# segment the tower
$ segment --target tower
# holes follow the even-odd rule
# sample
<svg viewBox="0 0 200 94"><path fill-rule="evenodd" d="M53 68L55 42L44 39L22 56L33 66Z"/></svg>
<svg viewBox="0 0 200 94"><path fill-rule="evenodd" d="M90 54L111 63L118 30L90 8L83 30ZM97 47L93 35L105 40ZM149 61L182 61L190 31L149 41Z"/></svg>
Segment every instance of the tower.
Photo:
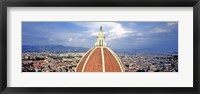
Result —
<svg viewBox="0 0 200 94"><path fill-rule="evenodd" d="M100 28L100 30L97 37L97 43L96 41L95 46L96 46L103 47L101 46L106 47L105 38L105 36L102 29L102 25Z"/></svg>

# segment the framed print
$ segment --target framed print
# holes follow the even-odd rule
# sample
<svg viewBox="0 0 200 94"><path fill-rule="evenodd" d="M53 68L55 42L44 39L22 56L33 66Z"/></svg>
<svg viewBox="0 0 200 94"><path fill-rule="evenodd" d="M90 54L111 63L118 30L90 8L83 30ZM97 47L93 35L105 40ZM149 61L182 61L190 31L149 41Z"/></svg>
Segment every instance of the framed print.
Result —
<svg viewBox="0 0 200 94"><path fill-rule="evenodd" d="M199 61L198 56L199 34L199 0L190 1L186 0L181 1L177 0L170 1L144 0L140 1L136 0L96 1L88 0L84 1L76 0L54 0L40 1L8 0L1 2L1 46L1 77L1 93L11 94L12 93L62 93L84 93L82 92L93 93L97 92L106 93L134 93L147 94L151 93L188 94L190 93L199 94Z"/></svg>

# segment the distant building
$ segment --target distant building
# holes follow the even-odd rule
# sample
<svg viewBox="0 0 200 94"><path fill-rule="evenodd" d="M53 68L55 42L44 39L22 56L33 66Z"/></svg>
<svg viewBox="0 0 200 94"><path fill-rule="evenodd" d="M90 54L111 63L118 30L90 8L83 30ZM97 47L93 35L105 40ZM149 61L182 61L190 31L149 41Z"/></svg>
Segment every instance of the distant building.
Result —
<svg viewBox="0 0 200 94"><path fill-rule="evenodd" d="M104 33L103 32L102 27L100 27L100 30L97 38L97 42L96 42L94 47L92 48L87 52L86 53L79 62L78 66L77 64L76 72L125 72L125 71L120 59L119 58L110 48L106 46Z"/></svg>

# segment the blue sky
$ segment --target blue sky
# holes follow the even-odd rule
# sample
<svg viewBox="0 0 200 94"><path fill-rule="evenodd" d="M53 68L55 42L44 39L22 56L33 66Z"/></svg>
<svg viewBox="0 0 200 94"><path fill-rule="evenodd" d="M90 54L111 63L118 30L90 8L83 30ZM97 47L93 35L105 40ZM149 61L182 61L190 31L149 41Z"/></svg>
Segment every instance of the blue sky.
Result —
<svg viewBox="0 0 200 94"><path fill-rule="evenodd" d="M99 27L102 26L103 27L103 31L106 37L105 41L110 48L117 49L133 48L135 49L150 48L171 49L178 49L178 22L22 22L22 45L62 45L66 46L85 47L89 48L93 47L96 41L97 35L99 31Z"/></svg>

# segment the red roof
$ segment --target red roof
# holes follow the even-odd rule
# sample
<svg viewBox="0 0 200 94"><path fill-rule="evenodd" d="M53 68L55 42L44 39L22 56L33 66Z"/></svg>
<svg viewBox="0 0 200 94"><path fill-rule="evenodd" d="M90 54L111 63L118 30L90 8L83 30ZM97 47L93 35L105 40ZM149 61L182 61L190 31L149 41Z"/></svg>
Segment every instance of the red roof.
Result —
<svg viewBox="0 0 200 94"><path fill-rule="evenodd" d="M41 65L38 63L33 64L34 67L39 67Z"/></svg>
<svg viewBox="0 0 200 94"><path fill-rule="evenodd" d="M93 48L86 53L82 58L77 66L76 72L124 72L124 69L122 64L120 60L116 54L110 49L107 47L96 47L94 48Z"/></svg>

